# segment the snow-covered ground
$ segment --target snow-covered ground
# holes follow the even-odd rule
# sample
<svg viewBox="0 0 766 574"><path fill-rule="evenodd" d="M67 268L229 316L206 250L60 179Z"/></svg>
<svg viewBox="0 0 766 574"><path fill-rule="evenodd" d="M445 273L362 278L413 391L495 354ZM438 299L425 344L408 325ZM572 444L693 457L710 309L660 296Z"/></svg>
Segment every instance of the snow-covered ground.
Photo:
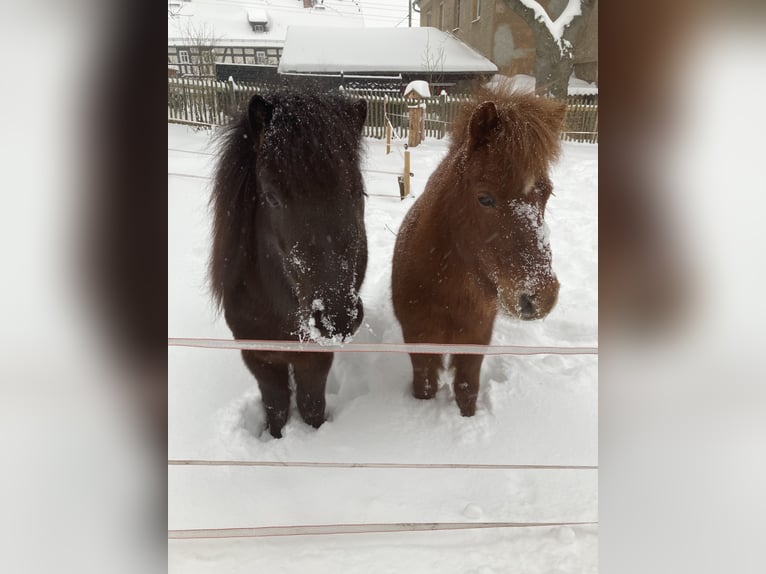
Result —
<svg viewBox="0 0 766 574"><path fill-rule="evenodd" d="M257 384L243 364L238 351L196 349L169 347L169 458L300 461L597 465L597 358L593 356L487 357L484 362L476 417L461 418L446 380L433 401L418 401L410 395L410 364L407 354L337 353L328 382L328 421L318 431L306 425L294 410L280 441L260 433L264 424ZM170 466L168 480L170 529L404 522L560 522L597 520L597 473L591 470L346 469ZM583 526L406 533L358 534L255 539L170 541L170 572L393 573L592 573L597 571L597 527ZM545 320L537 322L497 321L493 344L595 346L597 342L597 146L565 142L563 158L553 169L554 194L546 211L556 272L562 285L558 305ZM215 314L207 293L205 273L209 239L208 180L170 175L168 181L168 328L170 337L232 337L223 319ZM399 200L396 176L366 172L369 265L362 291L366 319L355 342L402 342L402 336L390 303L390 272L395 233L413 199ZM212 172L213 156L187 152L212 152L209 134L174 125L168 125L168 172L207 176ZM448 147L444 141L430 140L412 150L413 195L417 196ZM385 142L368 138L365 168L400 172L403 164L400 147L386 157Z"/></svg>

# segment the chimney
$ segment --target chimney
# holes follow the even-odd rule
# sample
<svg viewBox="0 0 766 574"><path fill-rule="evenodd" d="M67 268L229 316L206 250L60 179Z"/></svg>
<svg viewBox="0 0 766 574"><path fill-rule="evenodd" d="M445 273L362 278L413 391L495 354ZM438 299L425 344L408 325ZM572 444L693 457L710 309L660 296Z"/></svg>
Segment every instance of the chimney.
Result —
<svg viewBox="0 0 766 574"><path fill-rule="evenodd" d="M312 0L303 0L303 7L306 8L312 8L314 4L314 1Z"/></svg>

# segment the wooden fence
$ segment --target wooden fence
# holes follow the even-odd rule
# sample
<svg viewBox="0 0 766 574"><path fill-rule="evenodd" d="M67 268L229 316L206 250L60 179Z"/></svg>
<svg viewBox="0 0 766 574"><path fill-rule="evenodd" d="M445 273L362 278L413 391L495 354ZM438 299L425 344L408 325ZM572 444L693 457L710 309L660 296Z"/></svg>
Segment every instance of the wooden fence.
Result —
<svg viewBox="0 0 766 574"><path fill-rule="evenodd" d="M261 84L223 82L209 79L168 78L168 122L207 127L225 124L235 113L244 109L252 94L267 90L273 86ZM378 138L385 138L386 115L393 125L395 137L406 139L408 135L408 108L413 102L401 97L394 97L370 91L356 90L344 90L351 97L364 97L368 103L368 112L363 135ZM568 112L565 121L565 129L562 136L564 140L593 143L598 143L598 95L578 95L567 97ZM426 105L426 138L442 139L449 131L449 127L461 105L469 101L470 97L466 95L444 95L422 100Z"/></svg>
<svg viewBox="0 0 766 574"><path fill-rule="evenodd" d="M563 134L564 141L573 141L591 143L598 143L598 94L589 94L587 95L569 95L566 101L568 107Z"/></svg>

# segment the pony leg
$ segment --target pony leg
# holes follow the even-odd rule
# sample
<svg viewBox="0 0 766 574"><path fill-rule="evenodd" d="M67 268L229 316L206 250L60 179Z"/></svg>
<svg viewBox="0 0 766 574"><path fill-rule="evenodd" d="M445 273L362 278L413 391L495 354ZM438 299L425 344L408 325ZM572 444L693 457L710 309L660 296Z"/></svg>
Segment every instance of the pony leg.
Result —
<svg viewBox="0 0 766 574"><path fill-rule="evenodd" d="M267 419L267 428L272 436L276 438L282 438L282 429L286 422L289 410L290 396L290 391L288 383L288 367L284 364L273 364L262 361L251 351L243 351L242 355L245 363L258 382Z"/></svg>
<svg viewBox="0 0 766 574"><path fill-rule="evenodd" d="M333 353L316 353L302 355L293 365L293 369L296 386L296 398L299 411L304 421L315 428L319 428L325 420L325 409L326 405L325 392L326 381L333 361Z"/></svg>
<svg viewBox="0 0 766 574"><path fill-rule="evenodd" d="M455 369L454 388L456 400L462 416L473 416L475 412L480 380L480 370L483 359L483 355L454 355L452 358L452 365Z"/></svg>
<svg viewBox="0 0 766 574"><path fill-rule="evenodd" d="M419 399L430 399L434 397L438 389L438 379L440 371L443 369L443 355L410 354L413 370L413 396Z"/></svg>

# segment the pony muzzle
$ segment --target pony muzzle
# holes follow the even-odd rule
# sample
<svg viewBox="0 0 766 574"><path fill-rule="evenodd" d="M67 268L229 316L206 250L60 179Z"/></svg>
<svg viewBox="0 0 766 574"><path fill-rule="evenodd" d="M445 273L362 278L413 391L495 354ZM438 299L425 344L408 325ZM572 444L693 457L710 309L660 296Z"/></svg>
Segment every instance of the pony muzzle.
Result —
<svg viewBox="0 0 766 574"><path fill-rule="evenodd" d="M357 331L363 320L364 314L362 301L360 297L354 302L353 302L346 308L337 313L328 312L328 310L323 308L319 309L314 309L311 316L313 321L313 325L319 332L322 337L330 338L337 337L345 338L351 336Z"/></svg>
<svg viewBox="0 0 766 574"><path fill-rule="evenodd" d="M522 292L518 297L515 303L515 315L522 320L532 320L541 319L548 315L557 302L560 285L557 279L554 276L551 281L547 283L542 287L533 292Z"/></svg>

